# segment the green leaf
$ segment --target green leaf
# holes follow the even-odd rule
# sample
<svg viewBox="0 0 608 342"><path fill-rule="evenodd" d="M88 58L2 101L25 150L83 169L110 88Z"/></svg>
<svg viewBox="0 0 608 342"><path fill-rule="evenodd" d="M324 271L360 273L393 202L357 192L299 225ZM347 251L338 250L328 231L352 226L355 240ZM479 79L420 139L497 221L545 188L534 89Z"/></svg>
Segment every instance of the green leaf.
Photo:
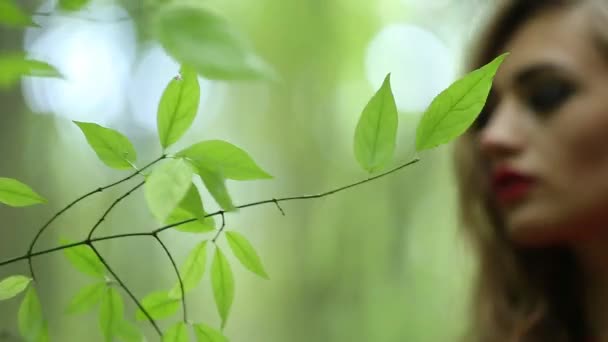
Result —
<svg viewBox="0 0 608 342"><path fill-rule="evenodd" d="M76 11L80 10L87 5L91 1L89 0L59 0L59 4L61 9L68 11Z"/></svg>
<svg viewBox="0 0 608 342"><path fill-rule="evenodd" d="M47 77L62 78L63 76L52 66L45 62L26 58L25 54L21 52L10 52L0 54L0 88L7 88L18 82L23 76L40 77Z"/></svg>
<svg viewBox="0 0 608 342"><path fill-rule="evenodd" d="M197 187L192 183L186 195L178 206L169 216L169 218L164 222L168 225L184 221L193 218L197 218L197 220L189 223L176 226L173 228L182 232L203 233L213 231L215 228L215 223L213 217L204 217L207 215L204 209Z"/></svg>
<svg viewBox="0 0 608 342"><path fill-rule="evenodd" d="M203 241L193 248L193 249L189 254L184 263L179 269L185 292L192 290L201 280L205 270L207 255L207 245L208 241ZM179 280L169 293L169 297L181 299L181 290Z"/></svg>
<svg viewBox="0 0 608 342"><path fill-rule="evenodd" d="M215 256L212 263L211 276L212 287L217 308L221 318L221 327L224 328L233 302L235 289L233 275L229 264L226 258L219 248L216 248Z"/></svg>
<svg viewBox="0 0 608 342"><path fill-rule="evenodd" d="M90 276L103 279L105 278L105 267L91 248L85 244L64 249L64 254L73 266L79 271ZM60 243L62 245L67 245L73 242L61 238Z"/></svg>
<svg viewBox="0 0 608 342"><path fill-rule="evenodd" d="M136 160L136 152L133 146L127 137L120 133L112 129L106 128L94 123L90 123L73 121L83 132L89 144L93 149L101 161L111 168L120 169L130 169Z"/></svg>
<svg viewBox="0 0 608 342"><path fill-rule="evenodd" d="M207 189L221 208L225 211L232 211L237 210L232 201L225 183L225 178L219 174L215 172L210 171L202 167L198 167L197 171Z"/></svg>
<svg viewBox="0 0 608 342"><path fill-rule="evenodd" d="M43 317L42 308L35 288L31 285L28 289L20 306L18 313L19 331L24 339L29 342L39 342L48 340L48 332L47 325Z"/></svg>
<svg viewBox="0 0 608 342"><path fill-rule="evenodd" d="M14 179L0 177L0 202L13 207L23 207L46 202L46 200L26 185Z"/></svg>
<svg viewBox="0 0 608 342"><path fill-rule="evenodd" d="M183 322L179 322L169 328L163 335L162 342L188 342L189 338L188 339L187 325Z"/></svg>
<svg viewBox="0 0 608 342"><path fill-rule="evenodd" d="M163 148L166 148L176 142L186 131L191 125L197 113L200 97L200 88L196 72L188 68L181 67L180 77L173 78L165 89L159 104L157 118L157 123L160 141Z"/></svg>
<svg viewBox="0 0 608 342"><path fill-rule="evenodd" d="M5 24L6 26L19 28L23 27L32 26L38 26L32 19L29 15L24 12L14 1L10 0L0 0L0 24Z"/></svg>
<svg viewBox="0 0 608 342"><path fill-rule="evenodd" d="M193 326L195 334L197 338L197 342L228 342L228 339L218 330L214 329L209 326L202 323L198 323Z"/></svg>
<svg viewBox="0 0 608 342"><path fill-rule="evenodd" d="M154 319L160 319L169 317L176 313L179 307L180 303L180 299L171 298L166 291L158 291L151 293L142 300L141 304L151 316ZM143 320L147 319L143 312L139 309L136 314L137 320Z"/></svg>
<svg viewBox="0 0 608 342"><path fill-rule="evenodd" d="M13 297L24 291L27 286L30 282L31 278L19 275L11 276L0 281L0 300L5 300Z"/></svg>
<svg viewBox="0 0 608 342"><path fill-rule="evenodd" d="M244 266L252 272L266 279L270 279L265 271L258 255L253 247L245 237L239 233L233 231L229 231L225 233L230 247L237 258Z"/></svg>
<svg viewBox="0 0 608 342"><path fill-rule="evenodd" d="M149 208L151 212L159 222L165 222L169 216L182 201L191 187L193 172L192 167L187 161L180 159L171 159L153 170L151 174L147 179L145 185L145 197Z"/></svg>
<svg viewBox="0 0 608 342"><path fill-rule="evenodd" d="M43 321L42 330L41 330L39 335L37 338L36 342L47 342L49 341L48 332L48 323L47 321Z"/></svg>
<svg viewBox="0 0 608 342"><path fill-rule="evenodd" d="M398 120L398 114L395 102L390 85L390 74L388 74L385 79L381 87L370 100L364 109L357 125L354 137L354 150L355 156L360 165L367 171L371 173L380 170L384 167L392 160L396 144L396 139Z"/></svg>
<svg viewBox="0 0 608 342"><path fill-rule="evenodd" d="M99 302L104 294L107 287L106 282L99 282L80 289L78 293L74 296L65 312L71 314L83 313L89 310Z"/></svg>
<svg viewBox="0 0 608 342"><path fill-rule="evenodd" d="M210 140L197 143L179 152L177 155L186 158L199 168L205 168L211 171L219 173L226 179L241 180L268 179L273 177L258 166L246 152L238 147L222 140Z"/></svg>
<svg viewBox="0 0 608 342"><path fill-rule="evenodd" d="M209 79L229 80L238 79L255 79L265 77L275 77L274 72L270 67L251 51L249 46L232 27L221 18L198 5L192 4L174 3L161 8L158 13L153 24L156 30L156 37L167 52L179 62L193 67L200 74Z"/></svg>
<svg viewBox="0 0 608 342"><path fill-rule="evenodd" d="M141 342L143 338L143 335L136 326L129 322L124 320L119 323L116 331L116 335L126 342Z"/></svg>
<svg viewBox="0 0 608 342"><path fill-rule="evenodd" d="M448 142L465 132L468 127L472 124L484 106L490 91L495 74L507 55L503 54L484 66L464 76L434 98L428 109L423 115L416 132L416 147L417 151L429 149Z"/></svg>
<svg viewBox="0 0 608 342"><path fill-rule="evenodd" d="M116 289L112 287L108 287L102 298L99 315L99 323L106 342L110 342L113 341L123 320L123 313L124 307L122 299L120 295Z"/></svg>

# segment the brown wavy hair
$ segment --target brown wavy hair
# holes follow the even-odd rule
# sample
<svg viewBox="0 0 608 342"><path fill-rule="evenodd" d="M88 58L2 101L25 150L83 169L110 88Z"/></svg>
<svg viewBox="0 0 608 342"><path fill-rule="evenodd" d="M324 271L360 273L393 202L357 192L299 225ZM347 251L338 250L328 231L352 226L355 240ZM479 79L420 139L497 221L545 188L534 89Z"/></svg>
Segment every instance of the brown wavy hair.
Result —
<svg viewBox="0 0 608 342"><path fill-rule="evenodd" d="M581 272L571 251L564 246L555 246L536 248L518 246L509 240L497 211L492 206L484 180L484 168L474 132L466 132L455 144L456 173L460 197L460 211L463 227L477 254L478 267L473 296L473 323L465 342L579 342L589 338L583 303L584 291ZM588 10L594 40L608 59L608 39L605 35L608 30L608 0L509 0L502 3L479 39L469 69L473 70L489 62L501 53L508 41L521 26L531 19L550 11Z"/></svg>

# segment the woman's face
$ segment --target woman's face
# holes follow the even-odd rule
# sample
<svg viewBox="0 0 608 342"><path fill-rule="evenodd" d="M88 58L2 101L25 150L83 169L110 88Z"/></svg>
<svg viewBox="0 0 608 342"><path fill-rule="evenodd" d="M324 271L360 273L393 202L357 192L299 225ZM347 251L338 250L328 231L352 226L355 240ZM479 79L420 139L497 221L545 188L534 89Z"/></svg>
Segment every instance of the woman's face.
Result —
<svg viewBox="0 0 608 342"><path fill-rule="evenodd" d="M484 110L477 123L477 142L488 168L487 172L491 195L512 239L517 243L538 246L593 237L599 231L608 231L608 58L602 55L591 31L588 11L568 9L549 12L530 20L516 31L505 47L510 53L495 77L492 93Z"/></svg>

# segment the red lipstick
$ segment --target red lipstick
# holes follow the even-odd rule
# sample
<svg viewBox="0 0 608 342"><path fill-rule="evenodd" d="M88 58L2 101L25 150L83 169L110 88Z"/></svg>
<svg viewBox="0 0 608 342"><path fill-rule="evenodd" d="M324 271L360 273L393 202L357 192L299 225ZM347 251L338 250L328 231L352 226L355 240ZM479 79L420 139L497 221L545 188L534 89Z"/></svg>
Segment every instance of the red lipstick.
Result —
<svg viewBox="0 0 608 342"><path fill-rule="evenodd" d="M492 180L492 188L498 200L503 204L510 204L526 196L534 182L533 178L529 176L510 168L504 166L494 169Z"/></svg>

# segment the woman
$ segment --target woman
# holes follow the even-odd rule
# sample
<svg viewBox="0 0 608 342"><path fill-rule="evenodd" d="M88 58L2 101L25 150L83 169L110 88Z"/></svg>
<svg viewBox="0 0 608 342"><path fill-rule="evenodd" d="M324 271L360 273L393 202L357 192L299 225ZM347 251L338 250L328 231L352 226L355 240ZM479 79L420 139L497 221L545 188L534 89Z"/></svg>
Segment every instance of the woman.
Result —
<svg viewBox="0 0 608 342"><path fill-rule="evenodd" d="M466 341L492 342L509 341L586 341L608 342L608 0L510 0L502 7L481 43L473 67L479 67L503 52L511 52L497 73L487 105L474 124L456 145L456 157L463 218L467 232L479 256L479 272L476 281L472 335Z"/></svg>

